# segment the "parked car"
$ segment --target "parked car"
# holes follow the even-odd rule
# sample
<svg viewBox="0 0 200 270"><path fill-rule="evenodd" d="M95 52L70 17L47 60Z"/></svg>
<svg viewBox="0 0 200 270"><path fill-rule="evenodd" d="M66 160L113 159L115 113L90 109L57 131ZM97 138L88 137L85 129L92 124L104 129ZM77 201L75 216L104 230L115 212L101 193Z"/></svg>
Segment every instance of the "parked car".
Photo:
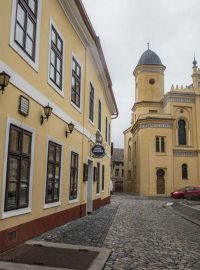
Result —
<svg viewBox="0 0 200 270"><path fill-rule="evenodd" d="M186 186L188 187L184 187L178 190L171 193L171 197L174 198L181 199L193 197L198 197L196 196L200 197L200 187L196 186Z"/></svg>

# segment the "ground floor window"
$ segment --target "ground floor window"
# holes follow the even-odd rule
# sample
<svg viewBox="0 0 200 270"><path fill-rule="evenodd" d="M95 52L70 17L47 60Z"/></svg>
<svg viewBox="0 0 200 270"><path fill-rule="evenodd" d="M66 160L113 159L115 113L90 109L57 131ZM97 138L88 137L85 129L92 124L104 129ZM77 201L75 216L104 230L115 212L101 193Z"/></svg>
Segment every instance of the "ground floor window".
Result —
<svg viewBox="0 0 200 270"><path fill-rule="evenodd" d="M104 191L104 187L105 177L105 167L106 166L102 165L102 191Z"/></svg>
<svg viewBox="0 0 200 270"><path fill-rule="evenodd" d="M96 189L96 194L100 193L100 164L101 163L97 162L97 174Z"/></svg>
<svg viewBox="0 0 200 270"><path fill-rule="evenodd" d="M45 203L50 203L59 201L60 184L60 180L61 160L61 152L62 148L61 145L58 144L51 141L49 141L48 146L48 155L47 170L46 189Z"/></svg>
<svg viewBox="0 0 200 270"><path fill-rule="evenodd" d="M70 200L77 199L78 187L78 169L79 155L76 153L72 151L71 154L71 160L70 177L70 189L69 198Z"/></svg>
<svg viewBox="0 0 200 270"><path fill-rule="evenodd" d="M5 202L5 211L23 208L28 207L29 201L29 185L30 177L31 155L31 147L32 133L29 132L12 124L10 125L8 150L7 163L6 185Z"/></svg>

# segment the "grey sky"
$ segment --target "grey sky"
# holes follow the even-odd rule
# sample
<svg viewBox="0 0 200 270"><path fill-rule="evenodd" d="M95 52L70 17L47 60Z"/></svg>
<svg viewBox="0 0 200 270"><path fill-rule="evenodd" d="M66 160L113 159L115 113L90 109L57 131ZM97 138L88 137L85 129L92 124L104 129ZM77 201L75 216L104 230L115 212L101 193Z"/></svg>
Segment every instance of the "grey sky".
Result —
<svg viewBox="0 0 200 270"><path fill-rule="evenodd" d="M200 0L83 0L84 5L96 32L100 39L113 84L113 88L120 114L118 119L112 121L112 139L115 147L123 147L123 131L130 126L131 115L131 111L134 101L134 78L132 73L141 55L147 48L147 42L151 43L149 48L157 53L166 67L165 76L165 92L169 91L172 84L177 85L187 85L191 83L192 64L194 53L196 54L196 60L200 62Z"/></svg>

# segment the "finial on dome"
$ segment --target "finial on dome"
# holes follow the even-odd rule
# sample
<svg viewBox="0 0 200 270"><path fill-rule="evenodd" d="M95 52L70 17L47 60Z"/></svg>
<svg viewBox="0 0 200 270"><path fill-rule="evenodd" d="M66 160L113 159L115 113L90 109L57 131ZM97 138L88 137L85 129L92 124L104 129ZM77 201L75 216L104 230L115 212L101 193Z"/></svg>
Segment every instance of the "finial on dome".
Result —
<svg viewBox="0 0 200 270"><path fill-rule="evenodd" d="M148 49L149 51L149 42L147 43Z"/></svg>
<svg viewBox="0 0 200 270"><path fill-rule="evenodd" d="M192 63L193 63L193 68L196 68L197 66L197 62L195 58L195 52L194 54L194 59Z"/></svg>

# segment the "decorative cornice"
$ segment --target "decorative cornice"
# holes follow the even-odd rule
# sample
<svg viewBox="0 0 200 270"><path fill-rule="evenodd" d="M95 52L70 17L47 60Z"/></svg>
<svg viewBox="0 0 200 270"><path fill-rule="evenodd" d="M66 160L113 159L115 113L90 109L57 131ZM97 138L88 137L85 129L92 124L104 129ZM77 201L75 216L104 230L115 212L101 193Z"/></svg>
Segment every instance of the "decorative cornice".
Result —
<svg viewBox="0 0 200 270"><path fill-rule="evenodd" d="M148 128L170 128L170 130L173 126L173 123L174 119L172 118L145 118L147 119L138 120L132 127L130 131L134 134L136 130L138 130Z"/></svg>
<svg viewBox="0 0 200 270"><path fill-rule="evenodd" d="M195 96L197 96L193 93L180 93L174 92L176 93L169 92L164 96L163 101L164 107L169 102L186 103L195 103Z"/></svg>
<svg viewBox="0 0 200 270"><path fill-rule="evenodd" d="M173 155L177 157L196 157L198 153L197 151L181 151L173 150Z"/></svg>
<svg viewBox="0 0 200 270"><path fill-rule="evenodd" d="M171 123L142 123L140 124L139 125L139 129L148 128L172 128L173 124Z"/></svg>

